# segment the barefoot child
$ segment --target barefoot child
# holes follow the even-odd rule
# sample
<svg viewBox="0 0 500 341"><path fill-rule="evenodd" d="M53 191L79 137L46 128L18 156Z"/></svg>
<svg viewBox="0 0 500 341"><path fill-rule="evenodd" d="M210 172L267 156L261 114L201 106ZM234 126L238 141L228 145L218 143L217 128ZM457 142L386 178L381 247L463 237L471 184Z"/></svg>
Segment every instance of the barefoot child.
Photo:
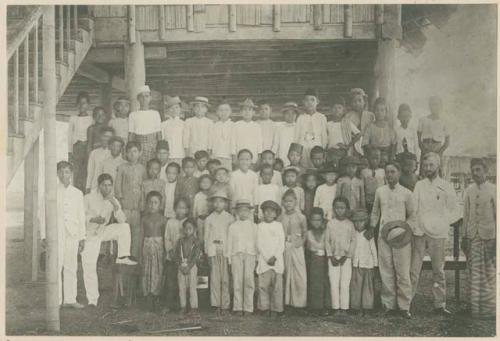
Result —
<svg viewBox="0 0 500 341"><path fill-rule="evenodd" d="M142 182L141 189L141 194L142 194L140 206L143 212L146 208L146 199L149 192L154 191L161 193L160 212L163 213L164 202L166 182L160 178L161 162L157 159L152 159L147 162L147 178Z"/></svg>
<svg viewBox="0 0 500 341"><path fill-rule="evenodd" d="M128 118L130 111L130 102L128 98L123 96L118 98L118 100L114 102L113 107L116 116L109 121L109 126L113 128L115 131L116 136L120 136L126 144L128 137L128 133L129 127Z"/></svg>
<svg viewBox="0 0 500 341"><path fill-rule="evenodd" d="M159 306L159 299L162 287L164 252L163 237L167 221L167 218L160 213L162 199L162 195L156 191L150 191L146 196L147 213L142 216L141 223L144 237L143 241L142 260L143 271L142 278L142 286L144 295L148 298L150 310L155 312Z"/></svg>

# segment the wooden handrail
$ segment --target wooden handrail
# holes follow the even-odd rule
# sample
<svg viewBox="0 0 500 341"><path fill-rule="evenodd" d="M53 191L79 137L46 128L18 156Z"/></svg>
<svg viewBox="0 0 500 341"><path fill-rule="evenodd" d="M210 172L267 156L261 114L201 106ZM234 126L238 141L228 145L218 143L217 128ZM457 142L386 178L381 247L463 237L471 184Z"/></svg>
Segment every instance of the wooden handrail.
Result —
<svg viewBox="0 0 500 341"><path fill-rule="evenodd" d="M31 13L29 17L26 21L26 24L24 24L22 29L15 37L11 42L8 42L7 53L8 59L12 57L12 56L20 46L36 24L39 20L43 12L41 7L39 6Z"/></svg>

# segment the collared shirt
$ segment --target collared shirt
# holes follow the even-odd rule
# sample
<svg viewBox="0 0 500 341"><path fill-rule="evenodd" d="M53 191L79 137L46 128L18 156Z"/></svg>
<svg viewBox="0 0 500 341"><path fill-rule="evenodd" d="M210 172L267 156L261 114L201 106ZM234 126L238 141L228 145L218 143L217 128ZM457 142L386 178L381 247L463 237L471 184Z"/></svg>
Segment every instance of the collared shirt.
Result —
<svg viewBox="0 0 500 341"><path fill-rule="evenodd" d="M362 144L363 146L368 145L375 147L379 147L383 148L388 147L396 143L396 136L394 131L387 121L384 126L380 126L373 122L366 128L363 135Z"/></svg>
<svg viewBox="0 0 500 341"><path fill-rule="evenodd" d="M326 256L326 231L322 231L322 233L320 236L319 241L314 234L313 230L312 230L307 231L306 249L318 256Z"/></svg>
<svg viewBox="0 0 500 341"><path fill-rule="evenodd" d="M375 193L377 189L385 184L385 171L383 168L379 168L375 169L366 168L361 171L361 177L364 183L365 199L367 204L373 204L375 199Z"/></svg>
<svg viewBox="0 0 500 341"><path fill-rule="evenodd" d="M220 214L214 211L206 218L205 223L205 234L204 238L205 244L205 250L208 257L216 256L217 252L228 254L225 251L227 241L228 229L230 225L234 222L233 216L226 211L222 211Z"/></svg>
<svg viewBox="0 0 500 341"><path fill-rule="evenodd" d="M306 113L302 114L298 117L296 125L295 138L296 142L304 146L310 147L315 146L319 146L326 147L328 142L327 129L327 120L325 115L318 112L316 112L311 115Z"/></svg>
<svg viewBox="0 0 500 341"><path fill-rule="evenodd" d="M304 211L305 205L305 196L303 188L297 185L295 187L291 188L287 186L283 186L282 189L282 196L287 190L291 189L295 192L297 199L297 207L302 211Z"/></svg>
<svg viewBox="0 0 500 341"><path fill-rule="evenodd" d="M434 238L447 238L450 224L456 221L460 218L460 213L458 209L456 194L452 184L438 177L431 182L428 178L418 181L415 187L414 192L416 202L417 222L414 232L415 235L423 235L424 233Z"/></svg>
<svg viewBox="0 0 500 341"><path fill-rule="evenodd" d="M57 223L58 233L61 238L67 235L72 238L80 240L85 239L86 235L85 216L85 209L83 195L80 190L71 185L65 187L62 183L58 183L57 188ZM45 228L42 228L40 232L42 240L46 235ZM60 243L64 243L64 241L60 239Z"/></svg>
<svg viewBox="0 0 500 341"><path fill-rule="evenodd" d="M195 116L186 120L184 125L183 136L183 142L184 148L188 149L188 152L191 157L195 152L209 149L210 136L213 132L213 121L206 117L199 118Z"/></svg>
<svg viewBox="0 0 500 341"><path fill-rule="evenodd" d="M122 118L124 117L114 117L116 118L113 118L109 121L108 125L114 129L115 133L115 135L121 137L124 141L125 145L127 143L128 139L129 125L129 121L128 117Z"/></svg>
<svg viewBox="0 0 500 341"><path fill-rule="evenodd" d="M395 127L396 143L396 153L398 154L404 152L404 145L406 144L408 152L415 154L417 156L419 151L418 136L416 130L413 126L409 125L406 129L401 126Z"/></svg>
<svg viewBox="0 0 500 341"><path fill-rule="evenodd" d="M421 117L419 121L417 130L421 135L421 140L428 139L432 139L438 142L444 142L446 137L450 136L449 135L448 131L444 123L441 119L433 119L428 116L424 117Z"/></svg>
<svg viewBox="0 0 500 341"><path fill-rule="evenodd" d="M230 185L232 193L233 207L238 199L249 200L251 205L255 205L255 190L258 185L258 175L251 170L244 172L238 169L238 170L232 172L230 179Z"/></svg>
<svg viewBox="0 0 500 341"><path fill-rule="evenodd" d="M121 202L123 208L131 210L140 210L141 190L141 184L146 178L146 168L140 163L132 164L128 162L118 167L118 170L115 183L114 192L116 196Z"/></svg>
<svg viewBox="0 0 500 341"><path fill-rule="evenodd" d="M289 166L290 162L288 158L288 153L290 145L296 140L295 136L296 128L296 122L290 124L285 122L277 125L275 132L275 137L273 143L272 150L276 155L279 158L284 162L284 166Z"/></svg>
<svg viewBox="0 0 500 341"><path fill-rule="evenodd" d="M70 116L68 124L68 152L73 152L73 146L76 142L80 141L85 142L87 141L87 130L93 123L93 117L90 115L85 116L81 116L75 115L77 116Z"/></svg>
<svg viewBox="0 0 500 341"><path fill-rule="evenodd" d="M352 267L366 268L371 269L378 266L378 260L377 251L374 237L369 240L364 236L364 231L356 231L356 248L355 246L352 262Z"/></svg>
<svg viewBox="0 0 500 341"><path fill-rule="evenodd" d="M86 189L97 189L97 179L103 166L104 161L111 156L109 149L105 148L97 148L92 151L89 156L87 170L87 176Z"/></svg>
<svg viewBox="0 0 500 341"><path fill-rule="evenodd" d="M352 222L347 219L341 220L333 219L328 222L326 232L326 242L327 256L334 256L337 260L344 256L348 258L352 258L356 247L356 231Z"/></svg>
<svg viewBox="0 0 500 341"><path fill-rule="evenodd" d="M161 122L161 118L159 112L155 110L137 110L139 111L132 112L129 116L129 133L133 133L139 135L146 135L158 132L160 132Z"/></svg>
<svg viewBox="0 0 500 341"><path fill-rule="evenodd" d="M109 157L105 159L102 163L100 170L98 171L98 175L103 174L110 174L113 179L113 181L115 181L118 169L119 166L127 162L127 161L123 159L121 155L117 156L116 158L111 155L109 155Z"/></svg>
<svg viewBox="0 0 500 341"><path fill-rule="evenodd" d="M473 239L478 235L482 240L495 239L496 237L496 186L488 181L478 186L476 182L472 184L466 189L464 200L464 208L463 235L467 238Z"/></svg>
<svg viewBox="0 0 500 341"><path fill-rule="evenodd" d="M213 130L210 135L210 143L209 147L212 151L212 156L220 158L231 158L232 150L232 138L233 134L234 122L229 119L223 122L219 121L215 122L213 126Z"/></svg>
<svg viewBox="0 0 500 341"><path fill-rule="evenodd" d="M241 120L234 124L233 134L232 141L232 154L237 155L240 150L245 149L250 150L253 155L253 163L256 163L258 159L258 155L263 151L263 141L261 128L259 124L253 121L248 122Z"/></svg>
<svg viewBox="0 0 500 341"><path fill-rule="evenodd" d="M272 149L274 136L275 134L276 124L273 120L269 119L265 120L261 120L257 121L261 128L262 136L263 141L262 150L270 150Z"/></svg>
<svg viewBox="0 0 500 341"><path fill-rule="evenodd" d="M248 219L246 220L236 220L229 226L226 247L226 257L228 257L230 262L231 256L241 253L251 255L257 255L257 226L252 220Z"/></svg>
<svg viewBox="0 0 500 341"><path fill-rule="evenodd" d="M342 121L335 122L330 120L327 124L328 142L328 148L339 148L339 144L346 144L351 141L345 141L344 136L342 129ZM356 135L360 133L359 129L350 120L349 123L351 136Z"/></svg>
<svg viewBox="0 0 500 341"><path fill-rule="evenodd" d="M393 190L387 185L380 187L376 190L374 204L372 210L370 223L372 227L376 226L380 218L380 227L382 228L385 223L398 220L405 221L409 224L411 228L415 231L415 217L416 211L414 198L411 192L403 186L396 184Z"/></svg>
<svg viewBox="0 0 500 341"><path fill-rule="evenodd" d="M169 146L169 154L170 158L176 158L180 159L185 157L185 152L183 144L183 136L184 126L185 122L178 117L174 117L167 120L161 123L162 139L167 141Z"/></svg>
<svg viewBox="0 0 500 341"><path fill-rule="evenodd" d="M337 185L330 186L325 183L325 184L318 186L314 198L314 207L319 207L323 209L326 219L329 220L333 218L333 209L332 205L336 195L337 189Z"/></svg>
<svg viewBox="0 0 500 341"><path fill-rule="evenodd" d="M275 184L280 187L284 186L283 185L282 180L282 175L279 171L273 170L273 176L271 180L272 185L273 184ZM259 184L262 184L262 179L259 175Z"/></svg>
<svg viewBox="0 0 500 341"><path fill-rule="evenodd" d="M164 240L166 256L166 259L172 261L174 260L171 254L175 249L177 243L181 236L182 226L183 223L187 218L180 220L176 218L168 219L165 230Z"/></svg>
<svg viewBox="0 0 500 341"><path fill-rule="evenodd" d="M165 190L165 206L164 215L168 218L174 218L175 216L174 204L175 200L175 190L177 183L177 181L173 182L170 182L166 181Z"/></svg>
<svg viewBox="0 0 500 341"><path fill-rule="evenodd" d="M359 113L355 111L351 111L347 113L346 113L345 117L349 119L360 131L363 134L366 129L371 123L375 121L375 116L372 112L364 110L361 114L360 116Z"/></svg>
<svg viewBox="0 0 500 341"><path fill-rule="evenodd" d="M273 270L280 275L284 272L284 260L283 256L285 244L285 237L283 227L281 223L276 221L269 223L263 222L257 225L257 239L258 261L257 269L256 270L257 274L261 274L269 270ZM266 262L273 256L277 259L273 267Z"/></svg>
<svg viewBox="0 0 500 341"><path fill-rule="evenodd" d="M109 224L112 213L116 220L120 223L126 223L126 218L120 206L117 210L114 210L114 206L112 204L109 200L105 199L99 190L96 190L84 196L85 208L87 232L87 237L89 238L98 236L104 232L100 228ZM103 224L99 224L91 222L90 223L90 219L100 216L103 217L105 220Z"/></svg>

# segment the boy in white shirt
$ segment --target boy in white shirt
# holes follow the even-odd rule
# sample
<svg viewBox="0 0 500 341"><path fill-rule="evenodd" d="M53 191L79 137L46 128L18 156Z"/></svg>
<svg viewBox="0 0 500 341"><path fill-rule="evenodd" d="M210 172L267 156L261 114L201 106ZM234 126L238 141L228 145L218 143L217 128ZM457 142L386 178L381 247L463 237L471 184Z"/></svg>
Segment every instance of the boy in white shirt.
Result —
<svg viewBox="0 0 500 341"><path fill-rule="evenodd" d="M195 116L190 118L185 121L183 136L183 143L186 156L193 156L196 151L209 149L210 134L212 133L213 121L206 117L209 105L208 99L204 97L195 97L195 101L190 102Z"/></svg>
<svg viewBox="0 0 500 341"><path fill-rule="evenodd" d="M109 148L109 141L114 133L113 128L109 127L102 127L100 134L100 147L95 149L90 153L87 167L87 176L86 189L85 193L88 194L92 190L97 188L97 179L100 174L104 161L110 157L111 155Z"/></svg>
<svg viewBox="0 0 500 341"><path fill-rule="evenodd" d="M235 206L236 201L244 199L249 201L253 207L255 204L255 190L258 185L258 175L250 169L252 160L252 153L247 149L239 150L238 159L239 168L231 173L230 182L230 186L232 194L232 207Z"/></svg>
<svg viewBox="0 0 500 341"><path fill-rule="evenodd" d="M263 144L262 149L267 150L272 148L274 135L275 133L276 123L272 120L270 118L272 111L270 104L266 101L261 101L259 105L259 111L260 119L258 122L261 128L262 134Z"/></svg>
<svg viewBox="0 0 500 341"><path fill-rule="evenodd" d="M258 217L260 221L263 216L262 211L258 210L258 206L265 201L270 200L274 201L281 205L281 187L274 183L272 183L273 173L273 169L271 165L266 164L261 167L260 174L260 178L262 183L258 185L255 191L255 199L256 211L258 211Z"/></svg>
<svg viewBox="0 0 500 341"><path fill-rule="evenodd" d="M233 148L232 152L233 156L233 162L235 163L237 154L243 149L248 149L252 154L252 163L254 168L257 163L262 150L263 142L261 128L258 123L252 121L255 111L256 106L251 99L247 98L243 103L240 103L242 119L234 124L232 143Z"/></svg>
<svg viewBox="0 0 500 341"><path fill-rule="evenodd" d="M123 139L125 145L128 138L129 125L128 118L130 111L130 102L128 98L123 96L118 98L113 105L113 109L115 110L115 117L109 121L108 125L114 129L116 135Z"/></svg>
<svg viewBox="0 0 500 341"><path fill-rule="evenodd" d="M341 149L345 154L353 155L353 147L360 138L361 136L359 129L345 116L345 100L341 97L336 97L333 103L333 113L332 121L327 122L328 144L328 148ZM362 149L358 145L359 152Z"/></svg>
<svg viewBox="0 0 500 341"><path fill-rule="evenodd" d="M170 157L169 161L178 163L180 165L185 154L183 143L183 131L185 122L180 118L181 110L181 101L178 96L168 98L166 105L168 119L161 123L162 139L168 142Z"/></svg>
<svg viewBox="0 0 500 341"><path fill-rule="evenodd" d="M234 122L230 118L232 111L230 104L226 102L224 102L218 105L217 110L218 121L214 123L210 141L209 150L213 158L218 159L225 168L232 169L232 158L231 160L232 148L231 144L232 142Z"/></svg>
<svg viewBox="0 0 500 341"><path fill-rule="evenodd" d="M396 154L402 153L405 151L409 152L413 154L418 155L418 137L417 132L415 128L411 123L412 116L412 112L410 106L404 103L400 105L398 109L398 113L397 117L400 123L400 125L395 128L396 140Z"/></svg>
<svg viewBox="0 0 500 341"><path fill-rule="evenodd" d="M296 122L295 124L296 117L299 113L298 105L293 102L287 102L280 111L284 116L284 121L276 127L272 150L277 156L277 157L283 161L284 166L288 166L290 163L288 159L288 153L290 146L295 140Z"/></svg>
<svg viewBox="0 0 500 341"><path fill-rule="evenodd" d="M333 218L333 207L332 205L335 198L337 189L336 180L338 176L338 171L331 164L327 164L321 171L322 174L326 182L318 187L315 194L313 207L318 207L322 208L325 213L325 219L330 220Z"/></svg>
<svg viewBox="0 0 500 341"><path fill-rule="evenodd" d="M274 168L275 158L275 153L270 150L264 150L261 155L261 170L263 165L269 165ZM273 170L273 173L271 183L278 185L280 188L283 184L282 181L282 175L279 171Z"/></svg>

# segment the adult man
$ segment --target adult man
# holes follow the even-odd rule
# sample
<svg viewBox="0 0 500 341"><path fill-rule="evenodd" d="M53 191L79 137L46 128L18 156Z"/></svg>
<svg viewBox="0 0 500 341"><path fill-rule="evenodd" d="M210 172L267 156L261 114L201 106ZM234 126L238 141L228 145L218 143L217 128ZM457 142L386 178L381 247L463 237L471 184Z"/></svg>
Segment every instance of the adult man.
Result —
<svg viewBox="0 0 500 341"><path fill-rule="evenodd" d="M467 258L468 266L468 310L475 317L491 318L495 316L496 289L495 285L496 263L496 186L486 180L487 166L483 159L471 159L470 165L473 183L467 188L464 199L464 210L462 240L462 248Z"/></svg>
<svg viewBox="0 0 500 341"><path fill-rule="evenodd" d="M82 262L84 282L87 294L88 304L91 306L96 306L99 298L98 285L98 280L96 268L100 247L102 241L116 240L118 244L118 250L116 263L120 264L133 265L138 264L130 258L130 247L131 239L129 226L126 222L126 218L117 199L113 196L113 180L110 174L104 173L97 178L98 185L97 189L84 197L87 232L87 241L85 249L82 253ZM109 224L112 214L118 223Z"/></svg>
<svg viewBox="0 0 500 341"><path fill-rule="evenodd" d="M382 283L381 300L387 313L393 313L398 307L404 318L412 318L409 310L411 299L410 265L411 255L411 246L410 242L397 248L391 247L386 240L382 237L382 233L379 233L378 240L378 251L379 267ZM387 223L399 221L406 222L412 229L415 224L415 206L412 194L409 190L399 184L400 170L399 164L395 163L388 163L385 168L385 173L387 184L377 188L370 221L371 229L374 230L380 218L380 226L382 227Z"/></svg>
<svg viewBox="0 0 500 341"><path fill-rule="evenodd" d="M434 298L434 312L443 315L452 314L446 308L446 287L444 267L445 261L445 247L450 225L459 219L459 214L455 191L452 184L439 177L440 157L437 153L430 152L423 156L423 167L425 178L417 182L414 191L417 214L417 223L412 241L412 259L411 263L412 295L414 296L418 286L418 282L424 256L427 251L431 259L433 274L433 285L432 290Z"/></svg>

